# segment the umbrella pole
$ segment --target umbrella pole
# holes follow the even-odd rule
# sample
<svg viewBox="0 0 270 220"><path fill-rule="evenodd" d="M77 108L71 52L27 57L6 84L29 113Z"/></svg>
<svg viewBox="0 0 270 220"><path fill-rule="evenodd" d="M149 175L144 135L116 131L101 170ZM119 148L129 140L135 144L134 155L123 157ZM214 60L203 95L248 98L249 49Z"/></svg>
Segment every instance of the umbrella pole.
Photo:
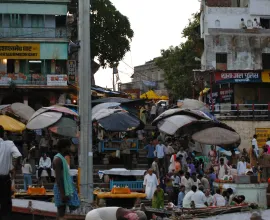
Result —
<svg viewBox="0 0 270 220"><path fill-rule="evenodd" d="M92 120L91 97L91 81L92 77L91 68L90 43L90 0L79 1L79 40L81 46L79 50L79 63L78 68L79 84L79 98L80 132L80 155L79 159L80 175L80 194L82 198L87 202L93 202L93 163L92 140Z"/></svg>

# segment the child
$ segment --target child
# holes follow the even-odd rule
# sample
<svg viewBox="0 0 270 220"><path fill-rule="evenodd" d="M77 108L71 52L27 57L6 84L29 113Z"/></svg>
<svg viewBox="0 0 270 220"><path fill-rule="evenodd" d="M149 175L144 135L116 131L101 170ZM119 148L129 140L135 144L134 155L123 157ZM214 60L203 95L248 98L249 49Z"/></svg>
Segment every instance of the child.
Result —
<svg viewBox="0 0 270 220"><path fill-rule="evenodd" d="M24 190L27 191L29 185L30 187L32 184L32 168L30 164L29 165L29 160L27 159L26 158L25 163L22 167L22 171L24 178Z"/></svg>

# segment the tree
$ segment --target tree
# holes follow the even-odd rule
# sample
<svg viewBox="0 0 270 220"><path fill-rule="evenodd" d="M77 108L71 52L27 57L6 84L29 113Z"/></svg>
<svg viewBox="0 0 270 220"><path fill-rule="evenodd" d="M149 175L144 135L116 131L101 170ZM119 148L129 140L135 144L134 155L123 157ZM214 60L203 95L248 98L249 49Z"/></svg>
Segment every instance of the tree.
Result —
<svg viewBox="0 0 270 220"><path fill-rule="evenodd" d="M193 77L192 70L200 68L200 63L197 61L195 61L195 57L201 57L203 51L204 43L200 36L200 13L195 13L197 14L193 14L193 18L189 20L189 24L185 27L182 33L183 37L185 37L186 41L178 46L170 48L166 50L161 50L161 54L162 56L156 59L156 63L158 67L164 70L165 74L166 87L169 89L175 99L192 97L193 85Z"/></svg>
<svg viewBox="0 0 270 220"><path fill-rule="evenodd" d="M96 57L98 59L100 66L105 67L107 66L112 67L116 65L123 59L125 55L130 49L130 43L134 33L130 26L130 23L127 17L121 14L109 0L91 0L91 5L91 56L93 61ZM78 0L72 0L69 6L69 11L75 15L78 10ZM73 25L71 25L72 29L72 39L75 41L78 35L77 19L74 19Z"/></svg>

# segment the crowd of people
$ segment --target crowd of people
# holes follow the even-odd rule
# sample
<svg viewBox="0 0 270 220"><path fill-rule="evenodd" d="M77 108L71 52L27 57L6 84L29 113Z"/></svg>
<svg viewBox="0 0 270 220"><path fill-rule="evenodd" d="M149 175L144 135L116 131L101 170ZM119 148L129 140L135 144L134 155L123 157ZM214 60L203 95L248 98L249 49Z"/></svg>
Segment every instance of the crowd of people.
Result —
<svg viewBox="0 0 270 220"><path fill-rule="evenodd" d="M255 135L251 143L252 147L249 153L244 148L241 154L236 155L234 148L231 152L231 157L221 156L212 145L207 157L196 157L196 152L192 151L188 148L185 149L177 140L168 139L164 142L158 138L150 140L148 144L144 148L147 152L148 165L149 169L144 177L144 187L147 199L152 200L152 208L164 208L165 193L167 194L168 202L172 203L180 208L190 208L194 207L199 208L209 206L220 206L240 204L245 201L245 195L235 195L233 189L229 188L223 192L219 189L214 189L213 183L218 179L222 180L231 178L235 175L255 175L261 172L256 159L256 164L253 160L254 155L259 153Z"/></svg>

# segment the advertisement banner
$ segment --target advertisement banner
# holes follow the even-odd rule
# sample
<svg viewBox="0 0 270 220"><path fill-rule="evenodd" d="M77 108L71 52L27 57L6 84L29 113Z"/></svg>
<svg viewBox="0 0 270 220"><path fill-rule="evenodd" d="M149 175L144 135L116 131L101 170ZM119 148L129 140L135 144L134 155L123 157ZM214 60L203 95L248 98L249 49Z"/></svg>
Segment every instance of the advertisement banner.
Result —
<svg viewBox="0 0 270 220"><path fill-rule="evenodd" d="M40 44L36 43L0 43L0 59L27 59L31 60L36 59L40 59Z"/></svg>
<svg viewBox="0 0 270 220"><path fill-rule="evenodd" d="M257 128L256 127L255 132L257 136L257 142L259 147L263 147L265 144L267 140L270 136L270 128Z"/></svg>
<svg viewBox="0 0 270 220"><path fill-rule="evenodd" d="M264 82L269 83L270 81L270 70L266 70L262 72L262 82Z"/></svg>
<svg viewBox="0 0 270 220"><path fill-rule="evenodd" d="M71 83L76 83L76 61L74 60L68 60L67 64L68 74L68 81Z"/></svg>
<svg viewBox="0 0 270 220"><path fill-rule="evenodd" d="M249 71L245 72L216 72L215 75L215 79L216 83L255 83L262 82L261 76L261 72L256 72Z"/></svg>
<svg viewBox="0 0 270 220"><path fill-rule="evenodd" d="M4 86L8 85L6 86L10 85L11 79L10 77L0 77L0 85Z"/></svg>
<svg viewBox="0 0 270 220"><path fill-rule="evenodd" d="M220 91L220 102L222 103L231 102L233 93L233 89L231 88L221 88Z"/></svg>
<svg viewBox="0 0 270 220"><path fill-rule="evenodd" d="M67 86L67 82L68 78L67 75L47 75L47 85L50 86Z"/></svg>

